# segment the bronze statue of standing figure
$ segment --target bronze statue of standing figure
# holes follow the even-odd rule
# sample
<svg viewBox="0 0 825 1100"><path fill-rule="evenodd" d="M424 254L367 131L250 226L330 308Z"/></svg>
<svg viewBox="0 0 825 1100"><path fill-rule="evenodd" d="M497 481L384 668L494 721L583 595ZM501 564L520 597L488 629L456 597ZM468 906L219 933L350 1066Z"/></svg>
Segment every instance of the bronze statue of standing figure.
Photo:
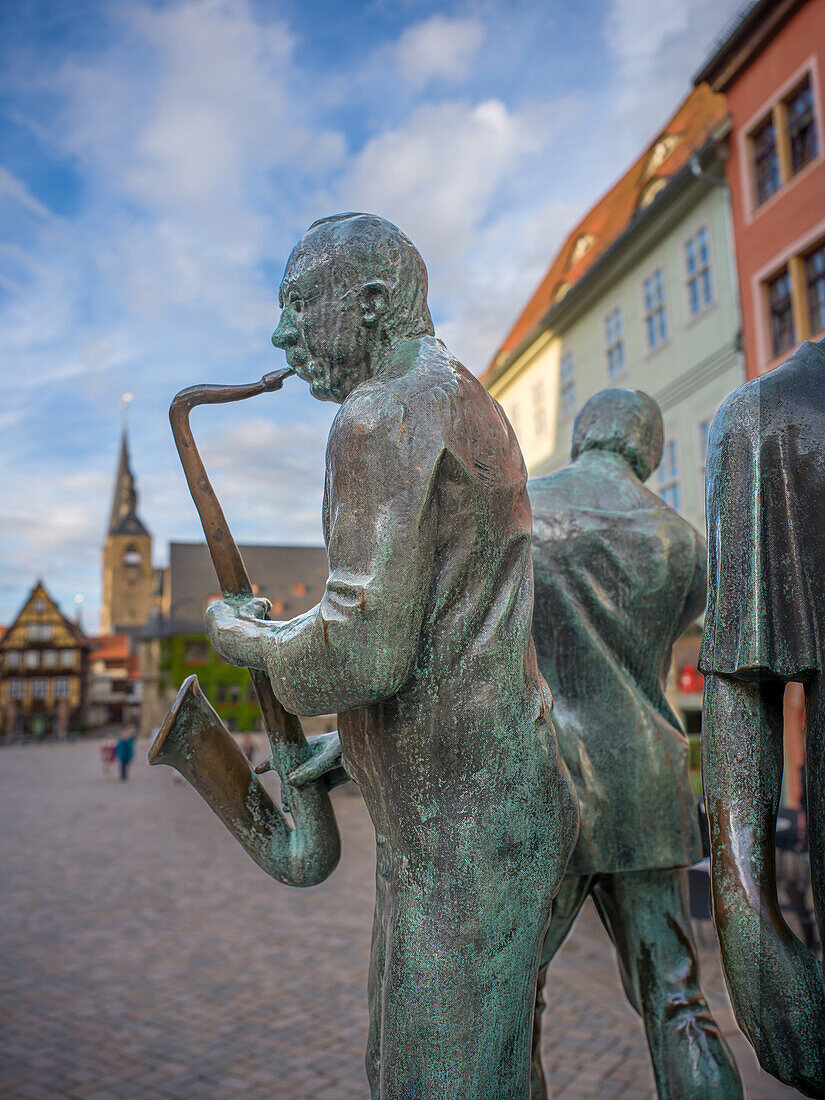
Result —
<svg viewBox="0 0 825 1100"><path fill-rule="evenodd" d="M366 1065L373 1097L382 1100L523 1100L528 1093L530 1034L538 959L552 901L576 838L576 797L560 756L550 715L552 700L539 674L530 633L533 599L530 511L523 460L506 416L475 379L435 337L427 302L427 271L415 247L395 226L371 214L341 214L313 224L289 257L279 296L283 314L272 340L317 398L341 404L328 440L323 518L330 573L321 604L291 622L270 622L266 600L228 598L213 604L206 613L209 638L222 659L265 673L282 708L299 715L337 712L345 765L361 787L377 839L376 905L369 986L371 1022ZM308 777L307 767L287 774L286 796Z"/></svg>
<svg viewBox="0 0 825 1100"><path fill-rule="evenodd" d="M532 1100L547 1097L539 1050L543 984L549 963L566 938L589 895L615 947L626 997L643 1019L659 1097L664 1100L740 1100L742 1089L737 1070L700 989L697 957L686 898L685 868L701 858L696 805L688 774L688 742L664 694L673 643L705 607L706 575L705 541L691 525L642 484L660 462L663 438L661 413L654 400L640 391L611 387L587 401L574 421L571 464L557 473L527 483L533 512L535 592L534 635L540 668L555 696L554 718L560 745L578 791L581 814L581 835L556 900L541 956L533 1044Z"/></svg>
<svg viewBox="0 0 825 1100"><path fill-rule="evenodd" d="M825 1098L825 977L822 964L789 929L780 911L776 890L775 827L783 774L783 698L786 684L794 680L804 685L808 830L813 899L820 940L825 932L825 344L804 343L785 363L736 390L719 409L710 432L706 472L709 555L709 596L700 666L706 677L703 716L703 773L710 832L714 916L726 978L737 1019L767 1071L808 1095Z"/></svg>

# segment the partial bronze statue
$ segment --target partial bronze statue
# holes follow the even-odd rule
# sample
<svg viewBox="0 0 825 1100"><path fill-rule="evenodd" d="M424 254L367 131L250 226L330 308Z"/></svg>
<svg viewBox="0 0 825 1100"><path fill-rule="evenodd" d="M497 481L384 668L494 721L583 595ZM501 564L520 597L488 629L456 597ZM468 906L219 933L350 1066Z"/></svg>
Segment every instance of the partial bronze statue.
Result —
<svg viewBox="0 0 825 1100"><path fill-rule="evenodd" d="M767 1071L808 1095L825 1098L825 981L822 964L785 924L776 896L775 827L783 774L783 694L788 681L804 684L808 829L813 899L820 939L825 931L825 343L803 343L784 364L737 389L718 410L709 438L706 487L709 548L709 596L700 666L706 674L703 727L703 774L710 829L714 915L726 977L737 1019Z"/></svg>
<svg viewBox="0 0 825 1100"><path fill-rule="evenodd" d="M639 391L612 387L597 394L584 406L574 421L571 464L557 473L527 483L532 507L535 602L533 629L540 669L555 695L554 718L562 751L576 785L581 811L581 834L558 895L541 955L533 1041L532 1100L547 1097L539 1050L544 983L548 966L565 939L587 897L591 896L616 952L627 998L643 1019L660 1099L729 1100L743 1096L737 1070L700 989L698 964L686 896L685 868L701 858L696 803L689 780L687 739L666 698L665 687L673 643L704 608L706 586L705 541L695 529L642 484L660 462L663 438L661 413L654 400Z"/></svg>
<svg viewBox="0 0 825 1100"><path fill-rule="evenodd" d="M266 600L226 598L207 610L208 635L222 659L265 673L280 705L294 715L337 713L345 766L360 785L377 834L376 906L369 987L371 1022L366 1066L373 1098L384 1100L522 1100L528 1093L530 1034L538 958L550 908L576 838L576 798L559 752L550 716L552 701L538 671L530 631L533 599L530 510L522 455L505 416L479 383L435 337L427 302L427 271L416 249L398 228L371 214L341 214L315 223L291 253L280 290L281 319L272 341L317 398L340 403L327 446L323 525L331 572L320 605L290 622L268 622ZM338 747L332 737L316 763L286 773L288 802L294 804L296 784L312 783Z"/></svg>

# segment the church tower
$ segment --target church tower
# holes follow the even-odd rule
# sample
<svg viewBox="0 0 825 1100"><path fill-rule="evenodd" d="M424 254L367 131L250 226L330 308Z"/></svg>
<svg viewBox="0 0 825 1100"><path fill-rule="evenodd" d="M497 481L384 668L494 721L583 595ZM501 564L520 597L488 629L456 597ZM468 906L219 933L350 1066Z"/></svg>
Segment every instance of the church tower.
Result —
<svg viewBox="0 0 825 1100"><path fill-rule="evenodd" d="M123 633L136 634L149 619L153 608L152 537L137 515L137 494L134 477L130 468L127 435L124 427L109 526L103 550L103 599L101 621L101 634Z"/></svg>

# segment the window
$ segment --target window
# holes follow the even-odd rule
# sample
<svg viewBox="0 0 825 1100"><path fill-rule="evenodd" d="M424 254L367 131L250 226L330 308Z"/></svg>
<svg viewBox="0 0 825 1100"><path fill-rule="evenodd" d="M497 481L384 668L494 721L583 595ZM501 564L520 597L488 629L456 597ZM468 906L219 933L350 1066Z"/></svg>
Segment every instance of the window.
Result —
<svg viewBox="0 0 825 1100"><path fill-rule="evenodd" d="M616 307L605 319L605 330L607 353L608 376L612 381L625 373L625 360L623 340L622 312L620 307Z"/></svg>
<svg viewBox="0 0 825 1100"><path fill-rule="evenodd" d="M676 510L680 508L680 494L677 449L675 441L671 440L665 443L662 454L662 459L658 471L658 491L662 500Z"/></svg>
<svg viewBox="0 0 825 1100"><path fill-rule="evenodd" d="M691 316L697 316L712 303L712 289L710 269L708 235L706 227L702 227L685 244L689 304Z"/></svg>
<svg viewBox="0 0 825 1100"><path fill-rule="evenodd" d="M229 699L230 703L235 704L239 703L241 699L241 691L239 683L231 683L229 686Z"/></svg>
<svg viewBox="0 0 825 1100"><path fill-rule="evenodd" d="M53 628L51 624L45 623L31 623L27 629L27 636L29 641L50 641L53 636Z"/></svg>
<svg viewBox="0 0 825 1100"><path fill-rule="evenodd" d="M817 144L812 91L810 77L806 77L803 82L786 101L787 123L790 148L791 172L795 174L817 155Z"/></svg>
<svg viewBox="0 0 825 1100"><path fill-rule="evenodd" d="M770 318L770 328L773 353L775 357L795 344L795 334L792 305L790 272L786 268L767 283L768 302Z"/></svg>
<svg viewBox="0 0 825 1100"><path fill-rule="evenodd" d="M709 435L712 423L712 418L708 418L700 422L699 427L701 464L703 474L706 466Z"/></svg>
<svg viewBox="0 0 825 1100"><path fill-rule="evenodd" d="M515 434L518 435L520 430L520 409L518 404L512 404L509 414L509 420Z"/></svg>
<svg viewBox="0 0 825 1100"><path fill-rule="evenodd" d="M39 651L35 650L26 650L24 656L24 664L27 669L34 669L39 667Z"/></svg>
<svg viewBox="0 0 825 1100"><path fill-rule="evenodd" d="M20 664L20 655L19 651L11 650L5 654L5 666L7 669L18 668Z"/></svg>
<svg viewBox="0 0 825 1100"><path fill-rule="evenodd" d="M663 271L659 267L652 276L644 281L644 310L648 349L653 350L662 344L667 338L667 328L664 295L664 280Z"/></svg>
<svg viewBox="0 0 825 1100"><path fill-rule="evenodd" d="M574 357L571 351L562 356L560 367L560 383L561 409L563 417L568 417L575 412L577 405L577 394Z"/></svg>
<svg viewBox="0 0 825 1100"><path fill-rule="evenodd" d="M46 609L46 603L44 599L39 598L34 601L33 606L33 611L37 614L43 614Z"/></svg>
<svg viewBox="0 0 825 1100"><path fill-rule="evenodd" d="M183 655L184 663L188 665L202 665L208 663L210 652L207 642L199 640L185 642Z"/></svg>
<svg viewBox="0 0 825 1100"><path fill-rule="evenodd" d="M752 143L757 203L761 204L777 191L780 185L780 170L773 114L752 135Z"/></svg>
<svg viewBox="0 0 825 1100"><path fill-rule="evenodd" d="M301 582L296 582L291 585L290 591L292 596L299 597L306 595L307 591L307 587L305 583Z"/></svg>
<svg viewBox="0 0 825 1100"><path fill-rule="evenodd" d="M123 564L128 567L135 567L141 564L142 558L138 548L133 544L129 544L123 554Z"/></svg>
<svg viewBox="0 0 825 1100"><path fill-rule="evenodd" d="M48 669L57 667L57 650L44 650L41 655L42 667Z"/></svg>
<svg viewBox="0 0 825 1100"><path fill-rule="evenodd" d="M32 680L32 698L35 700L42 700L46 698L47 688L47 679L39 677Z"/></svg>
<svg viewBox="0 0 825 1100"><path fill-rule="evenodd" d="M64 649L60 651L60 668L73 668L75 665L75 657L76 651L72 649Z"/></svg>
<svg viewBox="0 0 825 1100"><path fill-rule="evenodd" d="M547 427L547 423L544 390L544 385L542 381L538 381L532 389L534 427L534 432L537 437L541 437L546 433Z"/></svg>
<svg viewBox="0 0 825 1100"><path fill-rule="evenodd" d="M812 334L816 334L825 329L825 241L805 258L805 273L806 279L810 329Z"/></svg>
<svg viewBox="0 0 825 1100"><path fill-rule="evenodd" d="M226 701L226 685L222 682L218 682L216 689L216 700L220 705Z"/></svg>
<svg viewBox="0 0 825 1100"><path fill-rule="evenodd" d="M60 677L54 680L54 696L57 700L69 698L69 680L65 677Z"/></svg>
<svg viewBox="0 0 825 1100"><path fill-rule="evenodd" d="M14 678L8 680L8 694L10 699L17 700L22 700L24 697L24 681L18 678Z"/></svg>

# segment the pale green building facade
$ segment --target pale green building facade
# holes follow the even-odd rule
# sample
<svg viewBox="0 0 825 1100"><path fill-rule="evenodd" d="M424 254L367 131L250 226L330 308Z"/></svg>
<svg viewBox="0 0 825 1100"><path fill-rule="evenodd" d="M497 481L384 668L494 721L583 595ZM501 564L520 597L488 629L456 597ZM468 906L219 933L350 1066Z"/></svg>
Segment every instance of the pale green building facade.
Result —
<svg viewBox="0 0 825 1100"><path fill-rule="evenodd" d="M559 296L546 315L500 369L492 368L483 379L492 395L501 403L517 433L531 478L554 472L569 461L573 419L586 400L605 387L617 385L640 389L654 397L662 409L665 432L664 460L647 483L700 530L704 531L704 473L707 432L719 403L744 380L737 291L732 251L727 191L722 180L688 164L669 181L577 282Z"/></svg>

